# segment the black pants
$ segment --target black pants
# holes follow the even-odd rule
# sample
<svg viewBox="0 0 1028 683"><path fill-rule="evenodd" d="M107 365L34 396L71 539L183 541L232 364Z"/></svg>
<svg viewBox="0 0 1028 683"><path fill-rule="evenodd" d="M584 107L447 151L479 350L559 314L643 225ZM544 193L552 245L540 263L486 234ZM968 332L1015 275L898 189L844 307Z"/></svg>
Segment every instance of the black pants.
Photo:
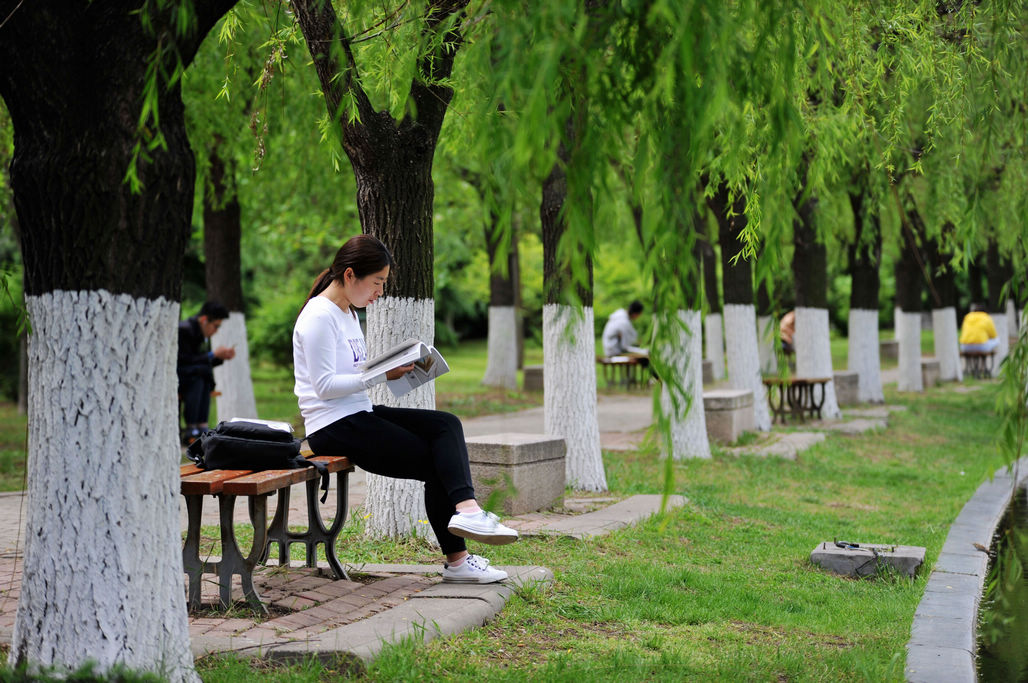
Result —
<svg viewBox="0 0 1028 683"><path fill-rule="evenodd" d="M346 456L355 464L368 472L393 478L421 480L425 485L424 501L429 521L443 552L447 554L466 550L464 539L453 535L447 529L449 519L455 512L455 503L475 498L463 429L459 419L450 413L424 409L408 409L375 405L372 412L359 412L341 419L307 436L308 443L315 455Z"/></svg>
<svg viewBox="0 0 1028 683"><path fill-rule="evenodd" d="M208 366L187 366L178 368L179 393L183 406L183 419L187 425L207 424L209 417L210 395L215 385L212 368Z"/></svg>

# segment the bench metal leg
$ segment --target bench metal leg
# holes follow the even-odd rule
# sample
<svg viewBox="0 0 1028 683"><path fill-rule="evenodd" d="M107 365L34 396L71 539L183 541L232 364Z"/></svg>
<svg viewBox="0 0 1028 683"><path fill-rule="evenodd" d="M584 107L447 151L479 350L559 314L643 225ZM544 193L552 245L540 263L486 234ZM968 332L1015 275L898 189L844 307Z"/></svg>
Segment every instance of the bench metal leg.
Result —
<svg viewBox="0 0 1028 683"><path fill-rule="evenodd" d="M227 609L231 604L231 591L232 577L235 573L240 575L243 594L248 603L257 611L265 615L267 611L253 583L252 573L267 544L267 495L250 496L249 501L251 519L253 523L254 537L250 553L245 557L241 554L234 530L234 508L236 496L223 494L219 495L222 559L218 566L218 571L221 606Z"/></svg>
<svg viewBox="0 0 1028 683"><path fill-rule="evenodd" d="M289 489L280 489L275 518L268 532L269 545L273 542L278 544L280 565L287 566L289 562L289 546L295 543L302 543L305 547L305 565L312 568L317 566L317 546L324 543L326 559L336 579L350 578L336 556L335 542L346 520L348 512L348 471L336 472L336 511L331 527L326 528L321 513L319 503L319 490L320 478L306 481L306 489L308 520L308 528L302 532L291 531L288 525ZM267 548L260 561L265 562L271 548Z"/></svg>
<svg viewBox="0 0 1028 683"><path fill-rule="evenodd" d="M190 610L201 608L201 583L203 574L217 571L217 563L206 563L199 558L199 544L203 498L202 494L185 496L188 516L187 534L183 549L183 560L184 570L188 577L188 606Z"/></svg>

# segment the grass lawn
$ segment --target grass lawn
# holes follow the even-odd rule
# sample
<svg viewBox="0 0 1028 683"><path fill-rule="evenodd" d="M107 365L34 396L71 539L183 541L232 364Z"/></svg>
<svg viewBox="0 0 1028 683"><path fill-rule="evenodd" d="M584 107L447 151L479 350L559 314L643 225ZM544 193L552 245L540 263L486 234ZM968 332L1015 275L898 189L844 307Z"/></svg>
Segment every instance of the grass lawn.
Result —
<svg viewBox="0 0 1028 683"><path fill-rule="evenodd" d="M993 383L968 382L931 389L921 394L898 394L887 386L886 403L906 408L893 413L887 431L851 436L835 434L794 460L731 456L715 448L713 459L675 462L673 491L689 498L685 508L593 541L527 538L514 545L487 549L494 564L541 564L553 570L557 581L548 593L529 588L517 592L494 621L484 627L426 644L405 643L387 648L359 680L617 681L742 680L836 681L843 680L901 681L912 617L952 521L974 491L1000 464L994 444L1000 422L993 412ZM809 553L820 541L833 539L926 546L926 566L914 580L889 576L857 581L830 575L809 564ZM484 367L484 347L443 351L455 370L437 382L439 402L467 415L540 403L542 398L517 392L490 392L477 385ZM614 494L661 493L665 463L651 447L632 452L603 454L609 485ZM288 667L211 658L197 664L204 681L234 681L253 676L283 681L336 680L333 664L310 663ZM362 537L358 514L339 545L345 561L437 562L437 553L421 541L383 542ZM295 415L289 372L263 367L254 372L261 411L287 420ZM0 410L0 440L24 433L24 425Z"/></svg>
<svg viewBox="0 0 1028 683"><path fill-rule="evenodd" d="M496 564L542 564L554 570L556 581L552 591L522 590L487 627L423 645L405 644L388 648L360 680L619 681L664 680L903 680L904 649L928 573L959 510L981 482L1000 465L992 445L999 421L992 413L992 384L967 382L912 395L887 391L887 403L907 408L893 414L887 431L857 436L833 435L795 461L731 456L716 450L712 460L676 462L674 490L690 499L685 508L598 540L525 539L515 545L487 549ZM807 557L818 542L836 539L926 546L928 567L914 580L889 576L859 581L832 576L812 566ZM660 493L664 464L651 448L604 455L610 490L617 494ZM436 562L437 554L421 542L388 543L365 540L355 528L341 554L353 561ZM255 672L245 663L216 658L200 663L204 681L230 681ZM281 680L314 681L333 676L332 667L313 663L277 671Z"/></svg>

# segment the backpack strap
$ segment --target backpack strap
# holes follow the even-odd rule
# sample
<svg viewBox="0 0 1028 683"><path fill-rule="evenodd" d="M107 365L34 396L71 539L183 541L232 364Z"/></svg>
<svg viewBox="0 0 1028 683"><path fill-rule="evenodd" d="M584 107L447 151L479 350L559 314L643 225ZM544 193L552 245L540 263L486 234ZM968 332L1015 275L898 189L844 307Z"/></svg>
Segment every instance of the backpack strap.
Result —
<svg viewBox="0 0 1028 683"><path fill-rule="evenodd" d="M320 475L321 479L321 490L324 492L319 502L325 503L328 493L330 482L330 478L328 470L325 464L321 462L308 460L303 455L298 455L291 459L293 468L312 467L316 469Z"/></svg>

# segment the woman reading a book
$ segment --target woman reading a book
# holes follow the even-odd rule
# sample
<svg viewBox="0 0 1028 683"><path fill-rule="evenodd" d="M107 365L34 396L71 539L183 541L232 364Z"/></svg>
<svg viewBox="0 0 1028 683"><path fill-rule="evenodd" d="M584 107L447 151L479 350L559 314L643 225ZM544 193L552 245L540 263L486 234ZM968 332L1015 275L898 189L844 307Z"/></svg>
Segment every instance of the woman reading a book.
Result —
<svg viewBox="0 0 1028 683"><path fill-rule="evenodd" d="M371 235L358 235L344 243L330 267L318 276L295 323L293 335L295 387L309 445L315 455L345 456L362 469L382 476L419 480L425 482L425 505L431 526L445 556L443 581L467 583L489 583L507 579L507 572L489 566L489 560L467 553L465 538L496 545L517 541L518 533L500 523L496 516L481 509L475 500L462 425L454 415L434 410L397 408L372 404L366 390L387 380L397 379L413 369L414 364L398 367L376 376L362 378L363 365L367 359L365 341L355 310L370 305L380 296L394 260L384 244Z"/></svg>

